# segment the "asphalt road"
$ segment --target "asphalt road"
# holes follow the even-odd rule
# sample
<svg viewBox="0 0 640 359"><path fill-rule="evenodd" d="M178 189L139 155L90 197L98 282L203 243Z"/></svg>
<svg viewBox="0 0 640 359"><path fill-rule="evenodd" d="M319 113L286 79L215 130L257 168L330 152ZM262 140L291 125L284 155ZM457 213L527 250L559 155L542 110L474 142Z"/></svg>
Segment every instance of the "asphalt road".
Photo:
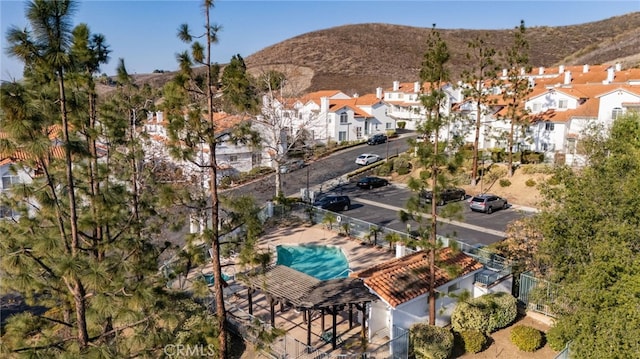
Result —
<svg viewBox="0 0 640 359"><path fill-rule="evenodd" d="M358 169L359 165L355 164L355 160L361 153L372 153L377 154L382 158L404 152L409 148L407 140L413 134L406 134L400 137L391 139L386 144L372 145L363 144L337 152L327 157L309 163L304 168L282 175L284 193L288 196L300 195L301 189L312 188L326 182ZM245 194L252 194L258 203L263 203L275 197L275 182L274 175L272 174L259 180L222 193L234 196Z"/></svg>
<svg viewBox="0 0 640 359"><path fill-rule="evenodd" d="M360 168L355 163L355 158L362 153L374 153L380 155L382 158L406 151L409 147L406 136L394 139L385 144L371 146L364 144L338 152L309 164L304 168L283 175L284 191L287 196L299 195L301 190L308 187L313 188ZM412 192L400 184L369 190L363 190L355 186L356 178L334 190L335 193L348 195L352 202L352 208L343 214L372 223L402 231L407 231L407 224L400 221L398 213L404 208ZM511 208L495 212L490 215L471 211L466 200L448 205L459 206L460 210L454 219L440 218L442 222L437 226L440 235L453 237L472 245L476 244L487 245L504 239L504 232L510 222L523 217L526 213ZM252 194L260 204L271 199L275 193L274 176L270 175L260 180L229 191L230 195ZM412 230L417 229L420 224L414 221L409 221ZM422 226L429 226L429 216L422 222Z"/></svg>

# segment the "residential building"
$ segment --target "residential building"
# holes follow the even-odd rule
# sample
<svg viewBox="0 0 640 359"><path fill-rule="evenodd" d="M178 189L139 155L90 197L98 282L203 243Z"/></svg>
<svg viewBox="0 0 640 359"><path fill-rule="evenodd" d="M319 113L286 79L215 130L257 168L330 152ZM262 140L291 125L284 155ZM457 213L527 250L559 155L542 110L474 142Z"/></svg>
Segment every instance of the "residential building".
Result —
<svg viewBox="0 0 640 359"><path fill-rule="evenodd" d="M395 259L375 265L363 271L351 275L363 279L364 283L380 300L372 302L368 316L369 320L369 338L376 336L387 336L393 341L395 333L405 332L415 323L429 321L428 297L429 293L429 254L425 250L406 255L398 254ZM450 325L451 315L457 303L456 295L466 291L475 297L499 291L510 293L512 281L510 274L495 277L493 271L469 255L447 247L439 250L437 254L439 258L435 276L436 307L437 311L435 321L438 326ZM482 280L484 272L490 272L493 280ZM456 267L455 274L446 268ZM398 246L398 251L402 251L402 246Z"/></svg>

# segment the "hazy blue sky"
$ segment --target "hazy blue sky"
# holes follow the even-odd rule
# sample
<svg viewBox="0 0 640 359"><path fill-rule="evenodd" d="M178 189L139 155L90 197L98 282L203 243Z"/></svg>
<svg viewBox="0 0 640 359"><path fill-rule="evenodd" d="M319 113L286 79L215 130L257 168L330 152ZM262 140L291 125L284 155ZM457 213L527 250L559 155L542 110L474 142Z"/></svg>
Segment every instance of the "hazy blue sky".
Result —
<svg viewBox="0 0 640 359"><path fill-rule="evenodd" d="M225 63L235 54L246 57L268 46L305 33L347 24L370 23L385 23L429 28L435 23L440 29L511 29L524 20L527 27L572 25L595 21L640 10L640 0L576 1L406 1L261 1L221 0L216 2L212 14L213 21L222 26L219 44L214 47L214 61ZM87 23L93 33L103 33L112 51L110 62L102 67L102 72L113 75L119 58L124 58L128 73L149 73L156 69L173 70L177 69L175 55L188 47L177 39L176 35L179 24L188 23L192 29L203 30L201 1L192 0L180 1L142 0L134 1L84 0L80 1L73 23ZM6 56L6 32L11 25L22 27L27 25L24 15L25 1L0 0L2 35L2 56L0 66L0 79L7 80L21 77L22 69L21 63Z"/></svg>

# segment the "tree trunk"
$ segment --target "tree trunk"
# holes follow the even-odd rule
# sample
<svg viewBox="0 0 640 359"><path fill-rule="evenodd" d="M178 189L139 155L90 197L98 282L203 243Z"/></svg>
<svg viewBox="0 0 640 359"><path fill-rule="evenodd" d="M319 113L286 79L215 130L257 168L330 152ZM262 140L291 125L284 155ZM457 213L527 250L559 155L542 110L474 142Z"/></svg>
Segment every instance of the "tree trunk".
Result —
<svg viewBox="0 0 640 359"><path fill-rule="evenodd" d="M431 177L432 196L431 207L431 231L430 235L431 239L431 245L429 251L429 313L429 325L435 325L436 308L435 287L435 261L437 238L437 202L441 199L437 198L438 191L437 187L438 167L438 130L435 131L434 148L434 159Z"/></svg>
<svg viewBox="0 0 640 359"><path fill-rule="evenodd" d="M479 100L476 105L477 115L476 113L475 129L474 146L473 153L472 176L472 184L474 187L477 183L478 177L478 168L479 146L479 139L481 120L481 112L480 114L481 109Z"/></svg>
<svg viewBox="0 0 640 359"><path fill-rule="evenodd" d="M208 10L206 11L207 47L207 73L206 77L207 81L207 91L208 119L211 126L211 131L209 144L210 154L210 160L209 164L211 173L210 186L212 204L211 211L211 235L212 261L214 280L216 311L218 323L219 358L223 359L227 359L226 318L226 312L224 304L224 298L220 258L219 228L218 226L219 220L218 216L219 206L219 201L217 191L217 174L215 132L216 126L214 119L213 92L213 82L211 76L211 49L212 41L210 27L210 14ZM209 4L206 0L204 4Z"/></svg>
<svg viewBox="0 0 640 359"><path fill-rule="evenodd" d="M508 141L508 176L511 177L513 176L513 155L514 133L514 123L515 119L513 117L510 122L510 133Z"/></svg>
<svg viewBox="0 0 640 359"><path fill-rule="evenodd" d="M63 140L65 147L66 178L68 190L69 204L69 211L71 234L71 253L74 258L77 257L79 248L79 233L77 225L77 211L75 199L75 190L72 159L70 149L68 115L67 117L66 98L64 84L64 71L60 68L57 72L58 78L60 106L62 124ZM84 288L79 278L73 273L74 288L72 291L74 298L77 324L78 338L78 344L81 349L88 345L88 335L86 319L86 306Z"/></svg>

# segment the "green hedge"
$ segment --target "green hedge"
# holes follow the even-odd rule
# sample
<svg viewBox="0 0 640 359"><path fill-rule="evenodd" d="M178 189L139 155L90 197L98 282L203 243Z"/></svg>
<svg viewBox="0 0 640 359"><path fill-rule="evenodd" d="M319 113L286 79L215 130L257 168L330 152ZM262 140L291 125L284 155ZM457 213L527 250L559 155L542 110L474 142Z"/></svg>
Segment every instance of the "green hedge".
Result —
<svg viewBox="0 0 640 359"><path fill-rule="evenodd" d="M460 337L463 343L466 352L475 354L483 350L487 343L489 339L483 333L477 330L467 330L460 333Z"/></svg>
<svg viewBox="0 0 640 359"><path fill-rule="evenodd" d="M517 325L519 326L515 326L511 329L510 338L513 344L517 346L521 350L527 352L534 352L542 346L542 342L543 338L542 333L538 330L532 327L521 325Z"/></svg>
<svg viewBox="0 0 640 359"><path fill-rule="evenodd" d="M454 344L454 334L448 329L436 326L432 326L425 323L416 323L410 329L410 349L417 359L446 359L450 357Z"/></svg>
<svg viewBox="0 0 640 359"><path fill-rule="evenodd" d="M466 330L477 330L487 334L510 325L517 317L517 299L508 293L499 292L481 296L465 302L458 303L452 314L451 321L453 329L457 332L462 332Z"/></svg>

